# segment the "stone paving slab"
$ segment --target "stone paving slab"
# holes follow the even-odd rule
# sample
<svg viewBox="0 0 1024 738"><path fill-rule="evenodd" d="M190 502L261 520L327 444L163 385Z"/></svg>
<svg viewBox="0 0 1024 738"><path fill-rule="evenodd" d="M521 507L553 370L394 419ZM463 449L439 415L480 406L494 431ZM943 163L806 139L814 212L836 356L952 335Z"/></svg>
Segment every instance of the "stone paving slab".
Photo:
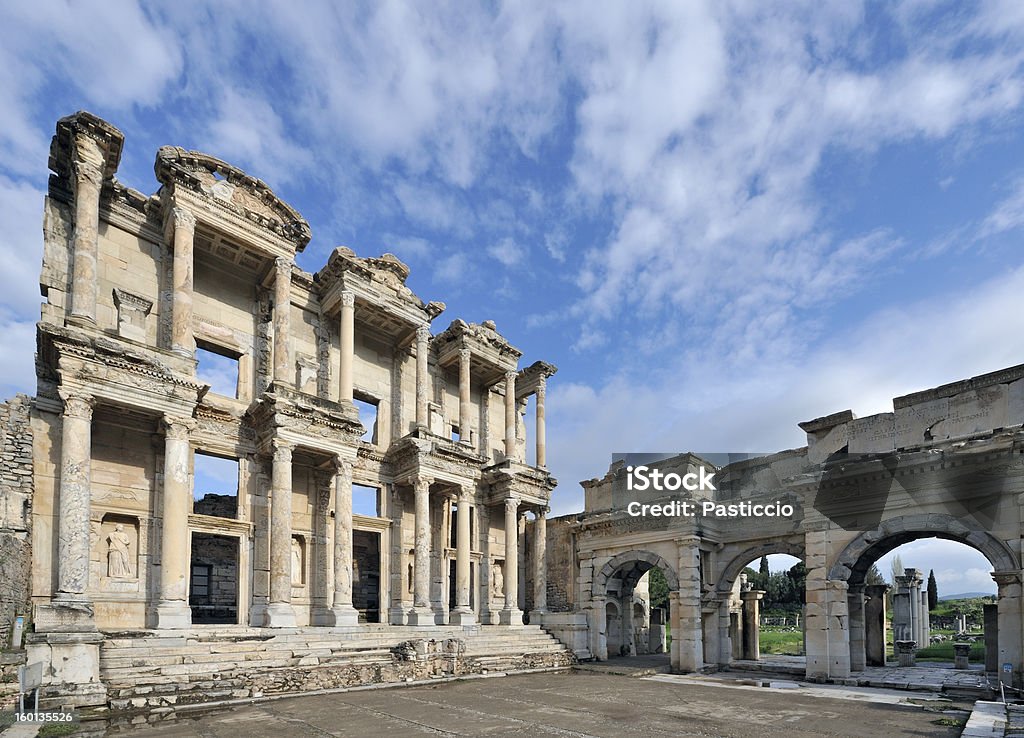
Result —
<svg viewBox="0 0 1024 738"><path fill-rule="evenodd" d="M294 697L207 712L184 713L162 724L111 729L108 735L130 734L144 738L168 736L187 738L251 738L258 735L348 736L576 736L580 737L711 736L746 738L754 734L768 738L809 738L813 736L856 736L863 738L921 735L955 738L959 729L937 724L938 714L904 702L838 698L822 685L810 692L803 689L729 689L664 675L641 679L591 672L561 672L362 692Z"/></svg>

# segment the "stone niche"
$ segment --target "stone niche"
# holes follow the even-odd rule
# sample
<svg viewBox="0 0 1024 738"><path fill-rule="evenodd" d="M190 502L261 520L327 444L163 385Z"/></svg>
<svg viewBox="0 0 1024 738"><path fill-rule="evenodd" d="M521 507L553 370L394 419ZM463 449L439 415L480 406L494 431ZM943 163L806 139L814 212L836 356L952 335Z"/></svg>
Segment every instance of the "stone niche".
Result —
<svg viewBox="0 0 1024 738"><path fill-rule="evenodd" d="M97 560L100 575L98 579L101 589L106 591L135 592L139 591L139 519L134 516L112 513L104 515L99 525L98 538L96 542Z"/></svg>
<svg viewBox="0 0 1024 738"><path fill-rule="evenodd" d="M118 335L122 338L138 342L145 343L147 338L147 319L152 307L152 301L121 289L116 288L112 291L117 312Z"/></svg>

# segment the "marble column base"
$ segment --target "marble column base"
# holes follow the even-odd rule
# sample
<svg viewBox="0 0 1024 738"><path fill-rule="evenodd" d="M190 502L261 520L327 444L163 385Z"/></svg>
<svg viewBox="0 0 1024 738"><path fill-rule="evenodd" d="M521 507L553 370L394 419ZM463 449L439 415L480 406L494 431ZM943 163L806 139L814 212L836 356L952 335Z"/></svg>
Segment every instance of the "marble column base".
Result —
<svg viewBox="0 0 1024 738"><path fill-rule="evenodd" d="M359 612L351 605L345 606L336 606L332 608L332 613L334 621L333 624L335 627L342 626L353 626L359 624Z"/></svg>
<svg viewBox="0 0 1024 738"><path fill-rule="evenodd" d="M278 628L292 628L297 627L294 610L290 604L284 603L271 603L267 606L265 627Z"/></svg>
<svg viewBox="0 0 1024 738"><path fill-rule="evenodd" d="M184 601L161 601L156 608L156 614L155 629L188 629L192 626L191 609Z"/></svg>
<svg viewBox="0 0 1024 738"><path fill-rule="evenodd" d="M510 609L504 609L499 612L499 625L523 625L523 612L517 608Z"/></svg>
<svg viewBox="0 0 1024 738"><path fill-rule="evenodd" d="M436 625L435 615L431 608L418 608L414 607L409 613L408 618L408 625L417 627L432 626Z"/></svg>
<svg viewBox="0 0 1024 738"><path fill-rule="evenodd" d="M449 614L449 624L453 625L462 626L475 625L477 622L475 614L470 608L457 608Z"/></svg>

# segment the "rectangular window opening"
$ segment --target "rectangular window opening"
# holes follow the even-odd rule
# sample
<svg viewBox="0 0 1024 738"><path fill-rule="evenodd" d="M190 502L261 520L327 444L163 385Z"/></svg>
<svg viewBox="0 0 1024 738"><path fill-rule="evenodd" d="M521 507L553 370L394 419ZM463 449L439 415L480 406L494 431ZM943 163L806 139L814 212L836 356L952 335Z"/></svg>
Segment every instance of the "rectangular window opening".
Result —
<svg viewBox="0 0 1024 738"><path fill-rule="evenodd" d="M236 519L238 515L239 459L225 458L197 451L194 458L194 478L193 513L231 519Z"/></svg>
<svg viewBox="0 0 1024 738"><path fill-rule="evenodd" d="M210 385L212 393L228 397L238 398L239 368L239 354L228 349L208 342L197 340L197 346L195 355L197 363L196 376L199 381Z"/></svg>
<svg viewBox="0 0 1024 738"><path fill-rule="evenodd" d="M353 402L358 412L360 421L366 430L361 439L373 444L377 443L378 400L362 395L358 397L354 397Z"/></svg>
<svg viewBox="0 0 1024 738"><path fill-rule="evenodd" d="M352 484L352 508L353 514L371 517L380 517L380 492L379 488L356 484Z"/></svg>

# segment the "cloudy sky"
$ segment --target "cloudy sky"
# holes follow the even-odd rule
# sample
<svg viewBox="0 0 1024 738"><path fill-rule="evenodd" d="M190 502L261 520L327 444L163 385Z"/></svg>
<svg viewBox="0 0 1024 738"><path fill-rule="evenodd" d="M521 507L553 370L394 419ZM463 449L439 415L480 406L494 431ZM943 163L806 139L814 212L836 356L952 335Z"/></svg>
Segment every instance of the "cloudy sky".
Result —
<svg viewBox="0 0 1024 738"><path fill-rule="evenodd" d="M541 357L561 367L549 390L549 462L562 483L553 506L556 514L580 509L578 480L602 474L612 451L774 450L803 444L797 422L849 407L860 416L890 409L893 396L1022 362L1024 270L1019 247L1023 217L1024 2L971 3L744 2L367 4L240 2L154 4L4 0L0 36L0 254L5 268L0 303L2 391L32 391L32 352L48 142L58 117L83 108L109 119L127 134L119 179L146 192L157 189L151 168L157 147L167 143L209 151L264 179L311 222L315 236L299 263L312 271L341 243L366 256L391 251L410 264L416 293L449 304L439 328L455 317L494 319L531 362ZM943 548L921 567L963 571L960 559ZM963 589L992 588L983 573Z"/></svg>

